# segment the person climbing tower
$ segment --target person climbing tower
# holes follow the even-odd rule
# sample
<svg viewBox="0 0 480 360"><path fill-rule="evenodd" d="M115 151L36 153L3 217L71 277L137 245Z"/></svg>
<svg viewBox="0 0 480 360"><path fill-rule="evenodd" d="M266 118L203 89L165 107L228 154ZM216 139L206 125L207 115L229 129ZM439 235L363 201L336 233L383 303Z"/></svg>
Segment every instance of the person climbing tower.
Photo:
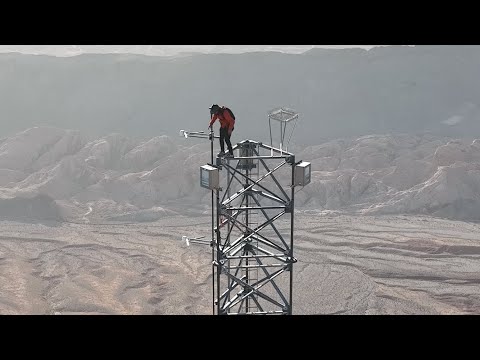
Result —
<svg viewBox="0 0 480 360"><path fill-rule="evenodd" d="M217 156L224 156L233 157L233 151L231 143L231 136L234 129L235 123L235 117L232 111L227 107L214 104L210 108L210 113L211 119L209 125L210 129L218 118L220 125L220 134L219 138L220 146L220 152ZM225 142L227 145L229 153L225 154Z"/></svg>

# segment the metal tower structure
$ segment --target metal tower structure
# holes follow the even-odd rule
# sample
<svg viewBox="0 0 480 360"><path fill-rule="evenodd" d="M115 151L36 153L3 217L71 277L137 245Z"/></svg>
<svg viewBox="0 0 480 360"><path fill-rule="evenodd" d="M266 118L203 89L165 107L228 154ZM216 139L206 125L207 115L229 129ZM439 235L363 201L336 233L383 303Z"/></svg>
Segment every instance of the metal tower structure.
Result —
<svg viewBox="0 0 480 360"><path fill-rule="evenodd" d="M296 186L306 186L310 181L310 163L296 160L294 154L273 146L272 136L270 145L251 140L244 140L233 146L235 156L231 158L227 157L216 157L214 163L213 142L216 137L213 133L189 132L181 130L184 136L201 137L208 138L211 142L211 163L200 167L200 186L212 190L212 241L183 237L185 241L208 244L212 247L212 278L213 314L222 315L253 314L292 314L293 282L293 265L296 261L293 250L294 240L294 198ZM278 119L284 136L290 118ZM291 115L298 119L298 115L289 109ZM282 136L280 143L285 143Z"/></svg>

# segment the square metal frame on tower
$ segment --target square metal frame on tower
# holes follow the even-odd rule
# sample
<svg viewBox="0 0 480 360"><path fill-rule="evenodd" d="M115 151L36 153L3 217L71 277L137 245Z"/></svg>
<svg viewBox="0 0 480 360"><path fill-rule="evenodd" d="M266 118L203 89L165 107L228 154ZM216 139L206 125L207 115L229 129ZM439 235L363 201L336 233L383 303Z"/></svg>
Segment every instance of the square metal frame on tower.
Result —
<svg viewBox="0 0 480 360"><path fill-rule="evenodd" d="M298 118L299 114L294 110L289 108L284 107L280 107L270 111L268 115L270 119L271 119L282 122L289 122L294 120Z"/></svg>
<svg viewBox="0 0 480 360"><path fill-rule="evenodd" d="M280 151L288 150L288 145L292 137L299 115L296 111L290 108L284 107L272 109L268 114L269 121L270 139L270 146L274 148L274 142L272 134L272 120L278 121L280 125L280 138L278 139ZM293 120L294 124L287 142L285 142L285 138L287 131L287 125Z"/></svg>

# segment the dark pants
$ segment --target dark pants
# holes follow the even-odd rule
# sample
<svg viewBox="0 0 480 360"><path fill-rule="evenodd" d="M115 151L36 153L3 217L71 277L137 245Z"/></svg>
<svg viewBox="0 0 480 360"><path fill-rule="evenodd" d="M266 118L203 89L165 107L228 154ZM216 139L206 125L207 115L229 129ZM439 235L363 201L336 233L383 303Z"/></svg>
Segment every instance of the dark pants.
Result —
<svg viewBox="0 0 480 360"><path fill-rule="evenodd" d="M231 136L228 133L228 128L220 128L220 139L219 137L221 152L225 152L225 148L224 143L226 143L230 154L233 155L233 151L230 139Z"/></svg>

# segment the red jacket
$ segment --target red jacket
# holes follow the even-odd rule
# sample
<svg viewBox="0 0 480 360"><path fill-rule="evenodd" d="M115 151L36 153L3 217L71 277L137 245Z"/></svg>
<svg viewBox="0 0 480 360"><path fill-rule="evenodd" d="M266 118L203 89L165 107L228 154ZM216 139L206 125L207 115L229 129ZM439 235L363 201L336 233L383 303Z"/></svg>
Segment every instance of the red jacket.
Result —
<svg viewBox="0 0 480 360"><path fill-rule="evenodd" d="M222 128L227 128L229 132L233 131L233 129L235 124L235 120L230 116L229 112L224 110L224 106L219 114L217 114L213 115L209 124L209 126L212 126L217 119L219 120L221 127Z"/></svg>

